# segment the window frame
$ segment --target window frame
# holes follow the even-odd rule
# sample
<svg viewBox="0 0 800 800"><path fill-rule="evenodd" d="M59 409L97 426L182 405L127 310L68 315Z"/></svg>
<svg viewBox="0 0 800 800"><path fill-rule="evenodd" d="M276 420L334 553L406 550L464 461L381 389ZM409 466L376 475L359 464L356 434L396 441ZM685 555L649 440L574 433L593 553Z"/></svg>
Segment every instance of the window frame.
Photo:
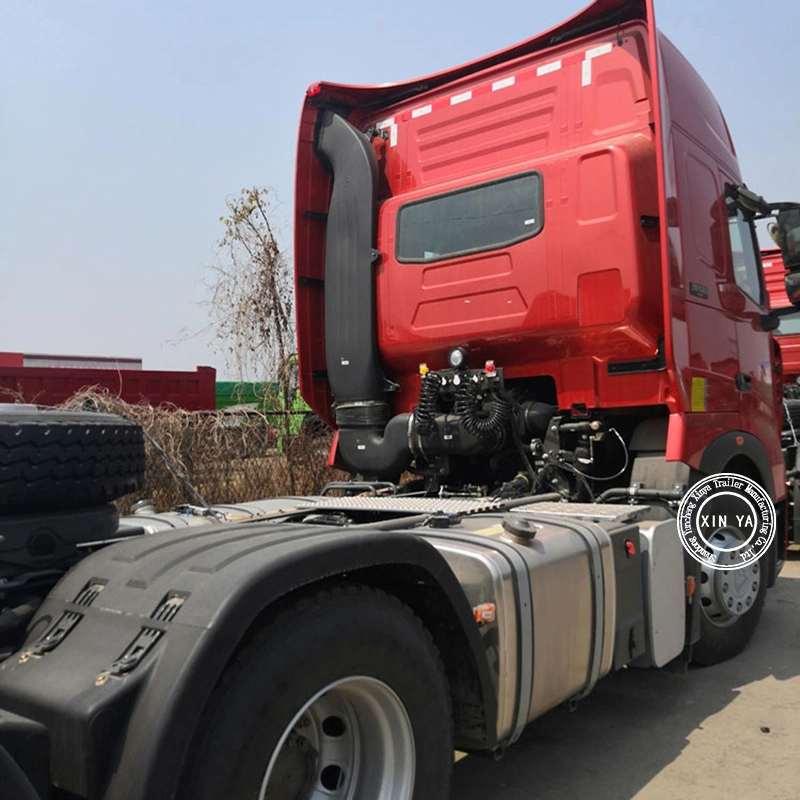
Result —
<svg viewBox="0 0 800 800"><path fill-rule="evenodd" d="M726 204L728 213L727 218L728 227L726 231L727 244L730 256L731 271L737 290L763 310L767 308L768 296L760 249L753 217L737 204L728 202ZM741 232L741 222L749 229L749 240L754 252L756 274L760 296L760 300L755 298L744 289L738 282L733 262L734 255L733 244L730 229L730 223L735 218ZM730 215L731 210L735 211L735 216ZM742 236L742 243L744 247L744 240Z"/></svg>
<svg viewBox="0 0 800 800"><path fill-rule="evenodd" d="M503 249L535 237L543 230L545 222L544 179L541 170L526 170L479 183L460 187L452 190L419 198L402 204L396 212L394 256L397 262L407 264L431 264L471 255ZM537 213L536 224L522 235L481 247L469 248L430 258L409 258L400 256L400 236L402 212L406 209L421 204L503 183L511 182L526 177L538 177L538 202L541 210Z"/></svg>

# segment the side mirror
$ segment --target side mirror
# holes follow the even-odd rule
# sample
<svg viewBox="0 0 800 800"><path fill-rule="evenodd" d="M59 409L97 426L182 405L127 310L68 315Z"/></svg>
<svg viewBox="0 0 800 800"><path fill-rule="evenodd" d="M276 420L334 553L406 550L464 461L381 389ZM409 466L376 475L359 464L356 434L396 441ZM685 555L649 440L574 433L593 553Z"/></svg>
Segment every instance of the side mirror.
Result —
<svg viewBox="0 0 800 800"><path fill-rule="evenodd" d="M763 331L768 332L776 330L780 325L780 318L771 314L762 314L760 317L760 325Z"/></svg>

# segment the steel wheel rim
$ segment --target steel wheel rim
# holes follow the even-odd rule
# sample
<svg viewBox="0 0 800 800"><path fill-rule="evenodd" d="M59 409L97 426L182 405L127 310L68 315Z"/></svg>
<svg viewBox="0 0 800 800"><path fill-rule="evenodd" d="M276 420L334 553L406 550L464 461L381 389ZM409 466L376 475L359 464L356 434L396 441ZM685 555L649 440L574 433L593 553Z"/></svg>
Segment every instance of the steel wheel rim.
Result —
<svg viewBox="0 0 800 800"><path fill-rule="evenodd" d="M395 692L383 682L370 677L354 676L332 682L307 701L285 729L271 757L262 781L259 800L355 800L374 797L383 800L411 800L414 784L415 760L413 732L407 712Z"/></svg>
<svg viewBox="0 0 800 800"><path fill-rule="evenodd" d="M727 627L737 621L752 608L755 603L761 583L761 571L759 561L755 561L746 567L732 570L714 569L704 564L701 569L700 596L701 608L708 621L718 627ZM713 541L719 547L730 549L742 543L743 538L737 529L728 527L715 531L709 538L709 542ZM716 566L727 564L736 564L733 552L718 552Z"/></svg>

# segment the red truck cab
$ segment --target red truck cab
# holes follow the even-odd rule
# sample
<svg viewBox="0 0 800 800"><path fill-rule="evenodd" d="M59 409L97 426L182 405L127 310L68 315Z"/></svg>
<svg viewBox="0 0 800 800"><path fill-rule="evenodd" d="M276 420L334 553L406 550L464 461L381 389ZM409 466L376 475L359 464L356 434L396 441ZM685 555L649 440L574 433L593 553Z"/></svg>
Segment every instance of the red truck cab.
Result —
<svg viewBox="0 0 800 800"><path fill-rule="evenodd" d="M800 376L800 311L794 311L780 316L780 325L774 332L781 354L784 384L787 390L787 395L800 397L800 389L797 385L797 380ZM761 256L771 308L778 310L791 308L784 283L785 269L780 249L771 248L762 250Z"/></svg>
<svg viewBox="0 0 800 800"><path fill-rule="evenodd" d="M784 469L776 423L770 334L761 325L768 308L751 211L737 200L741 177L730 133L715 98L690 64L655 26L652 1L629 4L599 0L553 30L468 64L406 83L367 87L319 83L309 89L301 117L297 166L295 265L301 389L315 412L338 428L337 457L356 475L394 479L407 467L438 483L488 485L509 478L518 467L511 434L475 442L473 413L517 419L525 447L547 439L549 417L560 426L591 419L619 434L627 451L661 452L673 469L648 470L647 486L687 485L693 474L735 469L757 476L779 502L784 498ZM592 448L590 477L610 476L622 467L616 438ZM458 411L451 353L485 391L473 405L464 399ZM486 386L485 363L498 370L514 409L508 412ZM621 471L621 486L641 480L632 456ZM558 447L585 450L558 429ZM428 371L437 374L441 389L424 389Z"/></svg>

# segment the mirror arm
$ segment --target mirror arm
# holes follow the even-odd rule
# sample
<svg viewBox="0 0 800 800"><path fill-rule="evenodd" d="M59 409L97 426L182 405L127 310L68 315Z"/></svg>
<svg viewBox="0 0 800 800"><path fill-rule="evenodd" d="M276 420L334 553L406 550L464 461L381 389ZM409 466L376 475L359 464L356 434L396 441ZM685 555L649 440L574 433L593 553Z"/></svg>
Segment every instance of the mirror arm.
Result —
<svg viewBox="0 0 800 800"><path fill-rule="evenodd" d="M791 314L796 313L797 309L793 306L786 306L778 308L771 309L768 315L778 319Z"/></svg>
<svg viewBox="0 0 800 800"><path fill-rule="evenodd" d="M769 204L768 207L769 211L764 216L773 216L781 211L800 210L800 203L796 202L778 202L780 203Z"/></svg>
<svg viewBox="0 0 800 800"><path fill-rule="evenodd" d="M751 191L744 185L738 185L726 184L726 195L744 211L752 215L759 214L766 216L770 215L771 207L764 199L763 197Z"/></svg>

